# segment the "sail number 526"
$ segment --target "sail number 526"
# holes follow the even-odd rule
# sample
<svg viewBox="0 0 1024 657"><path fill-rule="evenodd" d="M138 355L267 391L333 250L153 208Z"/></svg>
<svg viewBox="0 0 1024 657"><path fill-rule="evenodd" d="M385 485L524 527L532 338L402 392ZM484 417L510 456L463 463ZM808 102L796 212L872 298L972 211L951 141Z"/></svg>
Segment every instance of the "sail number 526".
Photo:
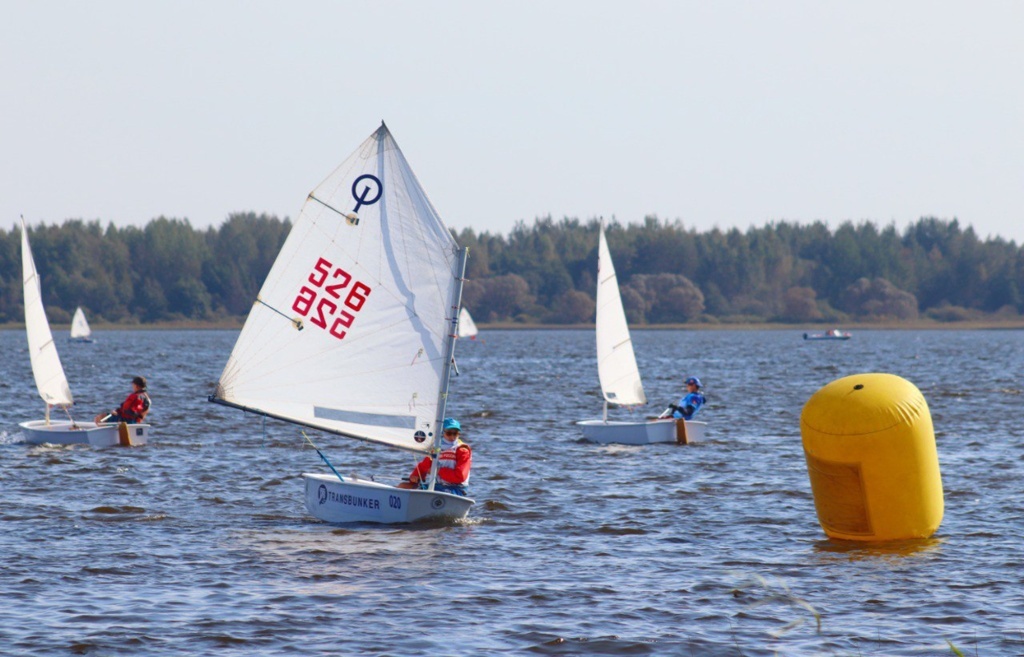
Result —
<svg viewBox="0 0 1024 657"><path fill-rule="evenodd" d="M293 303L292 309L304 317L308 317L311 323L327 331L339 340L344 338L355 319L355 314L361 310L371 291L370 287L359 281L354 282L350 274L321 257L317 262L308 278L309 286L303 285Z"/></svg>

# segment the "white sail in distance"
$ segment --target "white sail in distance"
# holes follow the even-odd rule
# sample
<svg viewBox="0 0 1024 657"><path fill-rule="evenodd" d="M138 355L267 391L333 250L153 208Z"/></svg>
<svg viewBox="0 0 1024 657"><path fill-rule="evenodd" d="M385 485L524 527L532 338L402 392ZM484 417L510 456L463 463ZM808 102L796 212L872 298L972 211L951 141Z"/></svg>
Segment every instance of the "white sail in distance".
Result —
<svg viewBox="0 0 1024 657"><path fill-rule="evenodd" d="M70 337L73 339L87 339L91 337L91 330L85 316L84 312L81 307L77 307L72 320L70 331Z"/></svg>
<svg viewBox="0 0 1024 657"><path fill-rule="evenodd" d="M31 366L39 395L48 405L73 405L73 397L54 342L43 304L40 282L29 243L26 224L22 218L21 240L25 320Z"/></svg>
<svg viewBox="0 0 1024 657"><path fill-rule="evenodd" d="M602 225L600 229L598 257L598 278L596 298L596 332L598 371L603 394L607 402L622 405L635 405L647 403L632 344L616 274Z"/></svg>
<svg viewBox="0 0 1024 657"><path fill-rule="evenodd" d="M284 420L413 451L427 452L434 438L445 362L445 350L457 301L460 254L458 245L428 199L387 127L383 125L310 193L262 287L226 365L213 399Z"/></svg>
<svg viewBox="0 0 1024 657"><path fill-rule="evenodd" d="M473 338L479 333L476 325L467 309L464 307L460 309L458 325L458 335L461 339L463 337Z"/></svg>

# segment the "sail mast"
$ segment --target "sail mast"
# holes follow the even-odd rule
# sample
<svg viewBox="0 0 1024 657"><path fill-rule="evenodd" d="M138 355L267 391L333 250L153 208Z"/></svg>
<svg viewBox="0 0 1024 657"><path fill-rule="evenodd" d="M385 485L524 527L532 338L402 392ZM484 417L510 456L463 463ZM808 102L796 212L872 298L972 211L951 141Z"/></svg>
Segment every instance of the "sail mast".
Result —
<svg viewBox="0 0 1024 657"><path fill-rule="evenodd" d="M468 247L462 247L459 252L459 262L457 266L458 271L449 321L450 326L445 347L445 357L438 399L435 427L435 433L430 453L432 458L428 489L432 492L435 488L440 448L440 443L443 433L443 421L446 411L446 405L454 356L454 351L458 333L457 328L465 276L466 263L468 258Z"/></svg>

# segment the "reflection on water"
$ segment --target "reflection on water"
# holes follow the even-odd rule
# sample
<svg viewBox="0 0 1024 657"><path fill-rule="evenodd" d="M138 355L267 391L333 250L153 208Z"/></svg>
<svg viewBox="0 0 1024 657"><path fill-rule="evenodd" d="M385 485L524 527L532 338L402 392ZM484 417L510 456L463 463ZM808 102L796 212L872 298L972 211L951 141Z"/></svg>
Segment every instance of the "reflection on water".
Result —
<svg viewBox="0 0 1024 657"><path fill-rule="evenodd" d="M640 417L678 397L684 377L697 374L707 386L708 439L694 445L602 446L584 442L574 422L601 414L592 331L485 331L482 341L459 341L450 405L474 450L473 496L479 501L465 523L409 527L332 526L316 522L304 509L301 472L326 470L296 428L206 403L237 334L231 331L106 331L94 345L58 345L78 404L75 417L89 417L124 398L131 375L145 374L151 382L155 431L151 444L138 450L23 445L16 423L41 415L21 331L2 332L0 470L0 643L9 654L560 654L911 655L948 653L947 639L969 654L1023 654L1019 537L1024 531L1024 455L1019 404L1024 332L859 332L850 342L806 343L799 332L635 331L634 343L650 406L632 413ZM946 501L944 522L933 539L874 545L827 540L817 523L799 433L801 405L820 387L839 376L868 371L896 372L922 389L935 420ZM415 465L410 455L330 436L310 435L338 468L396 482Z"/></svg>
<svg viewBox="0 0 1024 657"><path fill-rule="evenodd" d="M941 537L921 538L887 542L855 541L849 541L833 539L828 539L816 542L814 546L815 550L822 553L842 555L850 560L867 559L888 559L900 560L906 557L927 555L938 551L946 539Z"/></svg>

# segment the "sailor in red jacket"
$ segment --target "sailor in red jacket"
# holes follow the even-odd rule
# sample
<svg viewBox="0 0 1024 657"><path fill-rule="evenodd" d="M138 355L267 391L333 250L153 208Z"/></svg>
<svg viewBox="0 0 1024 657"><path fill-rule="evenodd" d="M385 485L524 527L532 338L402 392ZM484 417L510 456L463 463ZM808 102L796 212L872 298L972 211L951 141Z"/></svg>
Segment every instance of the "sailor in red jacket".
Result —
<svg viewBox="0 0 1024 657"><path fill-rule="evenodd" d="M441 441L435 490L465 496L470 476L472 454L470 446L460 440L461 424L453 418L445 418L443 422L443 437ZM426 488L433 459L428 455L416 467L410 475L407 482L400 483L399 488Z"/></svg>
<svg viewBox="0 0 1024 657"><path fill-rule="evenodd" d="M149 411L151 403L147 390L147 384L145 378L141 376L135 376L132 381L133 391L122 404L121 407L110 412L97 415L94 421L98 424L102 422L118 423L123 422L131 424L142 422Z"/></svg>

